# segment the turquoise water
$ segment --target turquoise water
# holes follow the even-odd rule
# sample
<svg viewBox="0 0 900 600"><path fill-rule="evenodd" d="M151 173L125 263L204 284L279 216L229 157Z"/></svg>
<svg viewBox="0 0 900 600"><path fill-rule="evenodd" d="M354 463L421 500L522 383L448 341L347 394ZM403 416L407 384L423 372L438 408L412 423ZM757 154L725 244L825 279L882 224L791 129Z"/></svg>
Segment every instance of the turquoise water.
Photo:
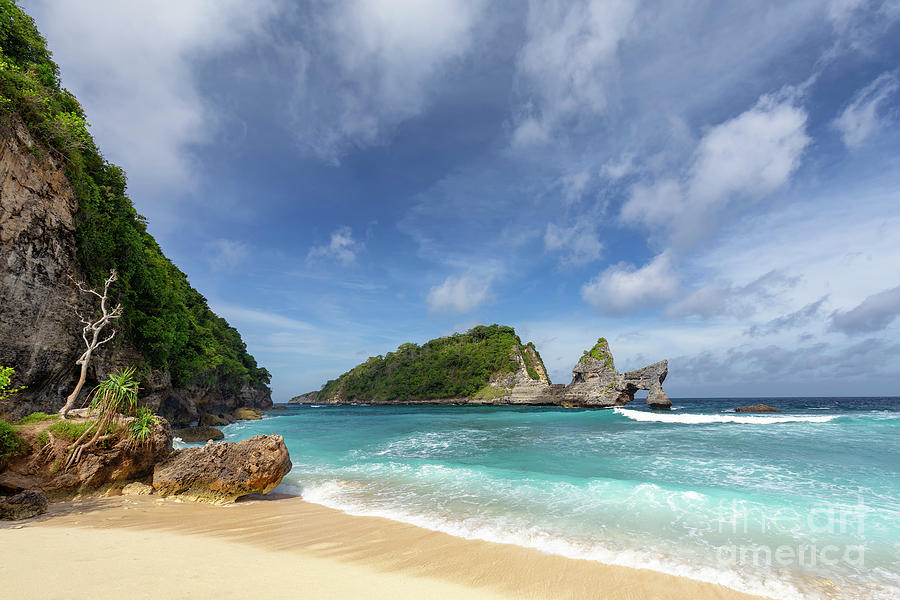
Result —
<svg viewBox="0 0 900 600"><path fill-rule="evenodd" d="M343 406L301 407L269 413L263 421L239 423L225 428L226 440L242 439L260 433L284 434L295 467L282 484L301 493L306 500L357 514L378 515L465 537L512 543L568 556L669 572L778 598L898 598L900 589L900 399L807 399L765 399L785 411L779 415L738 415L729 409L755 400L675 400L676 410L668 413L649 412L641 407L600 411L514 407L393 407Z"/></svg>

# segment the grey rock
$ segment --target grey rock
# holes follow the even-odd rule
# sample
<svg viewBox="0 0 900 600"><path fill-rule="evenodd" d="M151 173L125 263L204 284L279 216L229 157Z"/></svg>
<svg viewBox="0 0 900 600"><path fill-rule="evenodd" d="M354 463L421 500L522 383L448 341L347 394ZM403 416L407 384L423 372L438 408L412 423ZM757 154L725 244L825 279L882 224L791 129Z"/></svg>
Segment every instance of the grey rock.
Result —
<svg viewBox="0 0 900 600"><path fill-rule="evenodd" d="M44 493L39 490L26 490L12 496L8 496L0 497L0 519L7 520L18 520L30 518L40 515L46 512L48 503Z"/></svg>
<svg viewBox="0 0 900 600"><path fill-rule="evenodd" d="M173 431L173 436L180 438L184 442L206 442L210 440L218 441L224 439L224 435L222 431L210 426L198 426L179 429Z"/></svg>
<svg viewBox="0 0 900 600"><path fill-rule="evenodd" d="M605 338L600 338L594 348L580 359L573 369L573 379L563 394L563 403L571 406L604 407L622 406L634 400L635 393L639 390L648 390L647 404L656 409L669 409L672 403L663 390L662 384L668 373L668 364L666 360L660 361L637 370L621 374L616 371L611 351Z"/></svg>
<svg viewBox="0 0 900 600"><path fill-rule="evenodd" d="M288 404L311 404L316 403L318 398L319 392L317 391L313 391L293 397L289 400Z"/></svg>

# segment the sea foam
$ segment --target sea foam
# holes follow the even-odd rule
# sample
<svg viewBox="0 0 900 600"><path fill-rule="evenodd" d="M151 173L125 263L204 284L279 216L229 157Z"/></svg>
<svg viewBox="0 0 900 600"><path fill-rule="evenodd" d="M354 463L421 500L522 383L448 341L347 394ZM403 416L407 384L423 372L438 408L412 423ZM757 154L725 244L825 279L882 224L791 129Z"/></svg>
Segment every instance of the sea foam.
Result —
<svg viewBox="0 0 900 600"><path fill-rule="evenodd" d="M695 424L730 423L759 425L798 422L823 423L838 418L838 415L818 416L786 415L749 415L745 416L718 414L680 414L654 413L617 407L613 411L634 421L647 422Z"/></svg>
<svg viewBox="0 0 900 600"><path fill-rule="evenodd" d="M523 527L513 523L499 523L479 522L473 519L457 520L434 515L423 514L401 508L375 507L348 497L345 493L353 483L335 480L303 487L302 500L339 510L349 515L381 517L466 539L508 544L535 549L545 553L576 559L596 561L604 564L646 569L728 587L740 592L784 600L803 600L807 598L796 586L786 581L763 579L748 573L705 565L689 564L653 552L635 549L615 549L568 540L536 527Z"/></svg>

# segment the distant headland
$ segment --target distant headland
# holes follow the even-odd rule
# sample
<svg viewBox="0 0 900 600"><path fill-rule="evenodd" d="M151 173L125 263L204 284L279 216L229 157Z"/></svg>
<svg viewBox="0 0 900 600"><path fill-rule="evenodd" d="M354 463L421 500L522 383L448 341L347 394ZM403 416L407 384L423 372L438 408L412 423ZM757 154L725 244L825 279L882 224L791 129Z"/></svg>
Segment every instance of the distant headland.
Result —
<svg viewBox="0 0 900 600"><path fill-rule="evenodd" d="M612 353L606 339L601 337L591 349L585 351L574 366L572 380L568 385L552 384L538 350L532 342L523 343L513 328L494 324L475 327L466 332L431 340L422 345L406 343L393 352L371 358L324 385L322 389L295 396L290 404L344 404L348 403L399 404L530 405L606 408L629 404L638 390L648 390L647 403L653 409L670 409L671 402L661 386L669 371L666 359L634 371L620 373L616 370Z"/></svg>

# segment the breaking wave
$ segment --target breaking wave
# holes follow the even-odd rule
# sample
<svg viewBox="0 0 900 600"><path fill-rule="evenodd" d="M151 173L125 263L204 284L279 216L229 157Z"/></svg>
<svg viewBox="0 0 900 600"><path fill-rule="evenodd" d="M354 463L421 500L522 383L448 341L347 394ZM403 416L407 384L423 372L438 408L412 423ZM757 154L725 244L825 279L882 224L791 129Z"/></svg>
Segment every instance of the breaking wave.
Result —
<svg viewBox="0 0 900 600"><path fill-rule="evenodd" d="M747 415L703 414L678 414L654 413L617 407L613 411L634 421L647 422L693 424L727 423L748 424L754 424L758 425L797 422L823 423L838 418L838 415L816 416L788 415Z"/></svg>

